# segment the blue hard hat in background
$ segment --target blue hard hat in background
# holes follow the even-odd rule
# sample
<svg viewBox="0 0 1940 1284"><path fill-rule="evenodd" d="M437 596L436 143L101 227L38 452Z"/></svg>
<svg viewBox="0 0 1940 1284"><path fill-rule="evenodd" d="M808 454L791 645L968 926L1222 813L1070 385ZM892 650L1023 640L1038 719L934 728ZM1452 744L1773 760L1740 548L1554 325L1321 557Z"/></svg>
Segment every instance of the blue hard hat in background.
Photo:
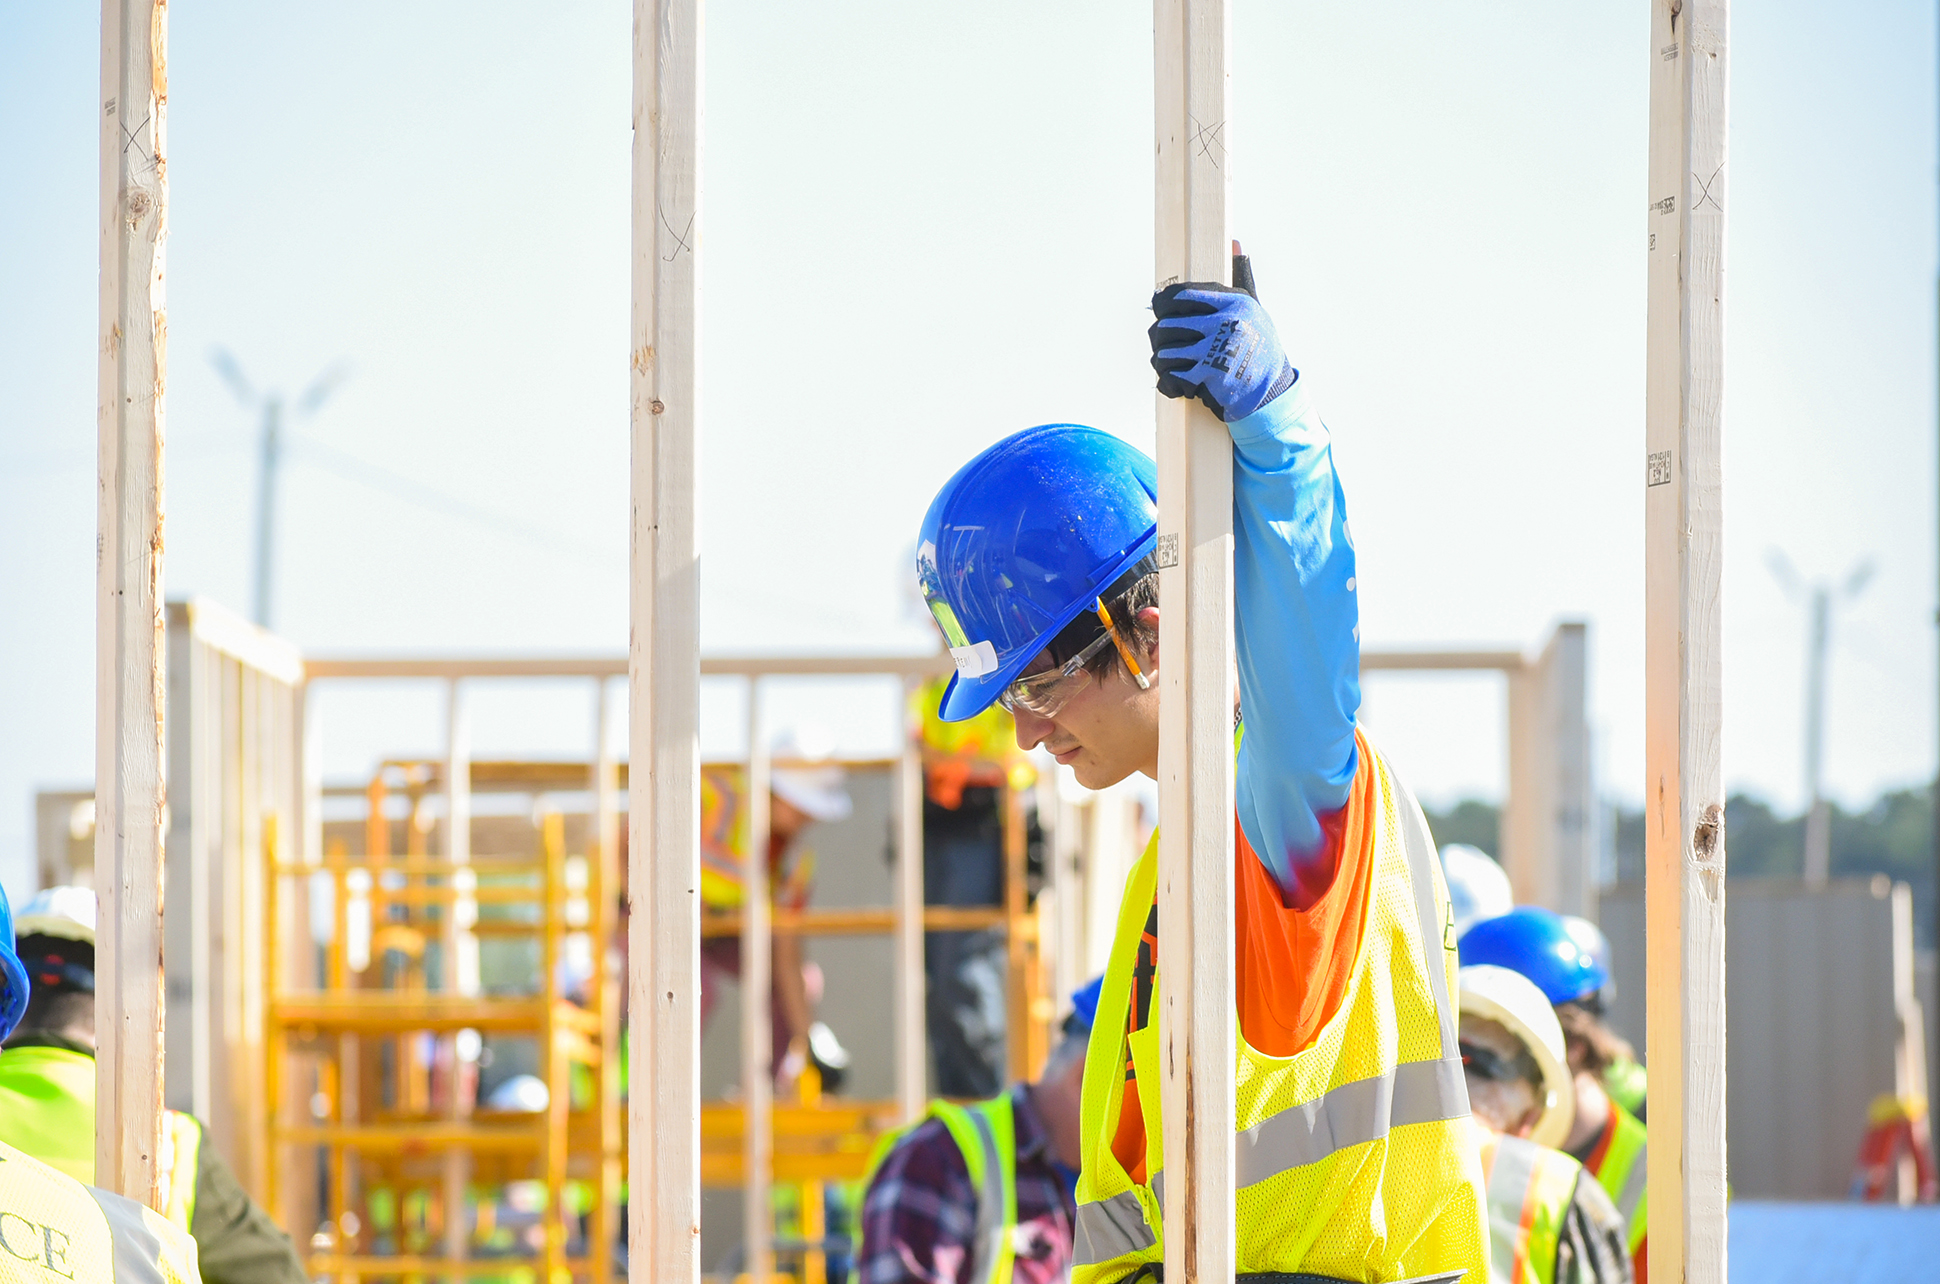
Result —
<svg viewBox="0 0 1940 1284"><path fill-rule="evenodd" d="M1552 1005L1589 1000L1610 982L1609 969L1572 932L1562 916L1538 907L1523 906L1497 917L1474 923L1458 941L1460 964L1465 967L1478 964L1502 966L1522 974L1538 986Z"/></svg>
<svg viewBox="0 0 1940 1284"><path fill-rule="evenodd" d="M0 886L0 1040L8 1038L24 1015L29 996L29 978L17 955L12 913L4 889Z"/></svg>
<svg viewBox="0 0 1940 1284"><path fill-rule="evenodd" d="M949 646L958 671L941 701L942 720L962 721L986 709L1060 631L1157 545L1156 466L1147 455L1107 432L1076 425L1044 425L1013 434L977 455L946 483L928 509L918 540L917 569L924 597Z"/></svg>
<svg viewBox="0 0 1940 1284"><path fill-rule="evenodd" d="M1094 1024L1101 993L1103 975L1092 979L1071 994L1073 1010L1065 1025L1066 1033L1089 1032Z"/></svg>

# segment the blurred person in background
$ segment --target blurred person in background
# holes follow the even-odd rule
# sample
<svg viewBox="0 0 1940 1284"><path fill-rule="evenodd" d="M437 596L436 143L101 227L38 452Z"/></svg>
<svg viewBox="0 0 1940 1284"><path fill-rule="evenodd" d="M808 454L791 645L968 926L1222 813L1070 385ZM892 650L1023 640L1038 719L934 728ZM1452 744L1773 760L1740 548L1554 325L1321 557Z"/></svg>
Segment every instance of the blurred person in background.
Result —
<svg viewBox="0 0 1940 1284"><path fill-rule="evenodd" d="M1570 1131L1575 1106L1570 1071L1565 1063L1564 1034L1545 995L1527 978L1502 966L1472 965L1461 968L1459 1045L1481 1152L1490 1232L1490 1278L1493 1284L1630 1284L1632 1272L1624 1223L1603 1189L1578 1160L1554 1148Z"/></svg>
<svg viewBox="0 0 1940 1284"><path fill-rule="evenodd" d="M830 745L807 731L779 736L771 753L767 882L772 909L798 912L806 907L814 890L815 854L799 841L810 823L847 820L853 809L843 768L831 761ZM820 999L821 971L805 961L801 935L776 931L771 940L772 1065L778 1082L792 1082L807 1061L817 1065L825 1091L838 1091L850 1058L826 1024L814 1020L814 1005ZM704 910L714 914L737 914L743 902L743 871L748 845L745 767L704 767L701 782L701 894ZM723 983L741 979L741 943L738 934L705 938L701 947L701 1021L704 1030L718 1002Z"/></svg>
<svg viewBox="0 0 1940 1284"><path fill-rule="evenodd" d="M1632 1049L1603 1019L1603 1000L1611 979L1608 967L1562 917L1539 907L1524 906L1471 927L1458 942L1462 964L1493 964L1519 973L1533 982L1551 1004L1564 1036L1574 1088L1574 1123L1561 1146L1595 1175L1625 1220L1637 1280L1646 1279L1647 1208L1646 1187L1647 1131L1642 1121L1620 1104L1606 1086L1605 1076L1615 1064L1635 1058Z"/></svg>
<svg viewBox="0 0 1940 1284"><path fill-rule="evenodd" d="M34 987L25 1012L0 1051L0 1141L48 1164L87 1186L93 1184L95 1157L95 946L98 911L95 894L88 888L70 886L45 889L31 899L14 922L14 949ZM249 1198L228 1166L208 1143L202 1123L184 1113L166 1111L161 1159L163 1214L193 1237L204 1284L306 1284L304 1267L289 1237Z"/></svg>
<svg viewBox="0 0 1940 1284"><path fill-rule="evenodd" d="M918 726L924 767L923 845L925 905L956 907L999 907L1005 902L1007 804L1036 781L1035 768L1017 745L1013 718L997 704L962 722L945 722L936 714L949 680L937 677L916 690L911 711ZM949 1098L984 1098L996 1095L1005 1080L1007 955L1005 934L996 928L970 931L928 931L924 936L927 1028L939 1095ZM1025 824L1027 847L1036 852L1043 843L1036 816L1030 815Z"/></svg>
<svg viewBox="0 0 1940 1284"><path fill-rule="evenodd" d="M1073 1257L1076 1212L1075 1193L1080 1158L1081 1096L1087 1047L1098 1004L1101 978L1074 992L1061 1039L1036 1082L1017 1085L1002 1096L965 1105L933 1100L924 1121L881 1139L866 1184L856 1278L864 1284L978 1284L1015 1280L1023 1284L1050 1284L1068 1279Z"/></svg>

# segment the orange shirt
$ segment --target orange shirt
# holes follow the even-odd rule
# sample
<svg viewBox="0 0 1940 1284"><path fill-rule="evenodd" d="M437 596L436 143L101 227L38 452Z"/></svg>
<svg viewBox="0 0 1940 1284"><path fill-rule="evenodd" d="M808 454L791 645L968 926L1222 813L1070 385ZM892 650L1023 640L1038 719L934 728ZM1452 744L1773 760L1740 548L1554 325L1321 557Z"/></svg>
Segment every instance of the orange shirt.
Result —
<svg viewBox="0 0 1940 1284"><path fill-rule="evenodd" d="M1357 731L1359 762L1345 808L1321 819L1328 843L1328 858L1311 866L1325 885L1308 888L1307 908L1288 907L1275 881L1235 823L1236 992L1241 1034L1249 1045L1268 1056L1289 1057L1311 1045L1342 1002L1360 952L1374 862L1372 820L1379 801L1372 752ZM1147 1183L1144 1119L1130 1056L1125 1065L1127 1080L1113 1142L1113 1153L1136 1182ZM1157 907L1154 902L1139 946L1130 1014L1133 1030L1142 1029L1150 1017L1151 983L1156 971Z"/></svg>

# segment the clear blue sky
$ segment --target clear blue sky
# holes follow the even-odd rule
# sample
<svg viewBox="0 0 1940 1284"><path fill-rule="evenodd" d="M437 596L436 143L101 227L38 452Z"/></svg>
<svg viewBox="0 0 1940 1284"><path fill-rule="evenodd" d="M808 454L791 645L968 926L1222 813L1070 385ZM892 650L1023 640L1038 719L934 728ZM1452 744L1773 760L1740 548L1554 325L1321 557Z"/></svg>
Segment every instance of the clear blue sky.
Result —
<svg viewBox="0 0 1940 1284"><path fill-rule="evenodd" d="M283 479L278 628L316 650L620 650L625 642L629 6L355 3L302 8L210 0L172 8L170 123L168 587L248 608L253 424L214 374L207 354L224 344L258 384L293 391L340 357L353 376L302 432ZM934 487L982 444L1036 421L1084 420L1149 445L1152 401L1142 333L1151 274L1150 18L1141 4L718 3L708 14L703 638L711 649L901 647L927 642L902 590L903 559ZM1326 407L1355 519L1367 643L1535 643L1557 617L1591 621L1601 789L1622 798L1639 793L1646 7L1235 2L1234 216L1289 345ZM1764 565L1773 546L1814 576L1876 558L1878 578L1837 624L1828 775L1847 801L1929 776L1934 766L1934 29L1930 5L1855 3L1840 14L1788 0L1735 13L1730 192L1726 617L1727 779L1792 806L1798 802L1804 619ZM91 771L97 33L94 9L20 0L0 7L0 677L0 873L21 886L35 786L85 781ZM1371 683L1367 720L1431 800L1502 789L1500 689L1474 680ZM333 771L434 743L437 703L430 693L333 711ZM514 702L482 721L481 751L528 742L567 753L583 738L584 704L541 716ZM367 464L410 481L372 486Z"/></svg>

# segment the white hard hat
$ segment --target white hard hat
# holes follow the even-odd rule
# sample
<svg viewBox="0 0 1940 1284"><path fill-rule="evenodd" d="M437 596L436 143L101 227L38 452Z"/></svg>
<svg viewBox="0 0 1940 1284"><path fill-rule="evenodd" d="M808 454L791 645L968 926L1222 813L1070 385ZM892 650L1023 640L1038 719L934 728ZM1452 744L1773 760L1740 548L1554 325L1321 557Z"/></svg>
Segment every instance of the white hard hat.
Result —
<svg viewBox="0 0 1940 1284"><path fill-rule="evenodd" d="M772 792L814 820L827 822L845 820L852 813L853 803L846 789L846 773L840 765L829 763L825 765L775 767L771 772L770 783ZM818 762L831 756L831 747L826 738L809 729L778 736L771 753L773 759Z"/></svg>
<svg viewBox="0 0 1940 1284"><path fill-rule="evenodd" d="M497 1085L489 1094L485 1103L488 1109L526 1113L543 1113L549 1106L549 1089L545 1082L533 1074L519 1074L511 1077Z"/></svg>
<svg viewBox="0 0 1940 1284"><path fill-rule="evenodd" d="M1508 913L1515 905L1508 876L1496 861L1478 848L1465 844L1454 843L1441 847L1440 856L1450 901L1456 935L1458 939L1473 923Z"/></svg>
<svg viewBox="0 0 1940 1284"><path fill-rule="evenodd" d="M93 946L96 940L98 917L97 897L91 889L70 885L46 888L36 893L14 917L15 938L38 935L78 941Z"/></svg>
<svg viewBox="0 0 1940 1284"><path fill-rule="evenodd" d="M1460 1012L1498 1022L1527 1048L1542 1072L1543 1112L1530 1137L1535 1143L1558 1148L1568 1136L1574 1117L1574 1085L1567 1061L1563 1033L1549 1001L1534 983L1517 972L1500 966L1479 964L1462 967L1459 972Z"/></svg>

